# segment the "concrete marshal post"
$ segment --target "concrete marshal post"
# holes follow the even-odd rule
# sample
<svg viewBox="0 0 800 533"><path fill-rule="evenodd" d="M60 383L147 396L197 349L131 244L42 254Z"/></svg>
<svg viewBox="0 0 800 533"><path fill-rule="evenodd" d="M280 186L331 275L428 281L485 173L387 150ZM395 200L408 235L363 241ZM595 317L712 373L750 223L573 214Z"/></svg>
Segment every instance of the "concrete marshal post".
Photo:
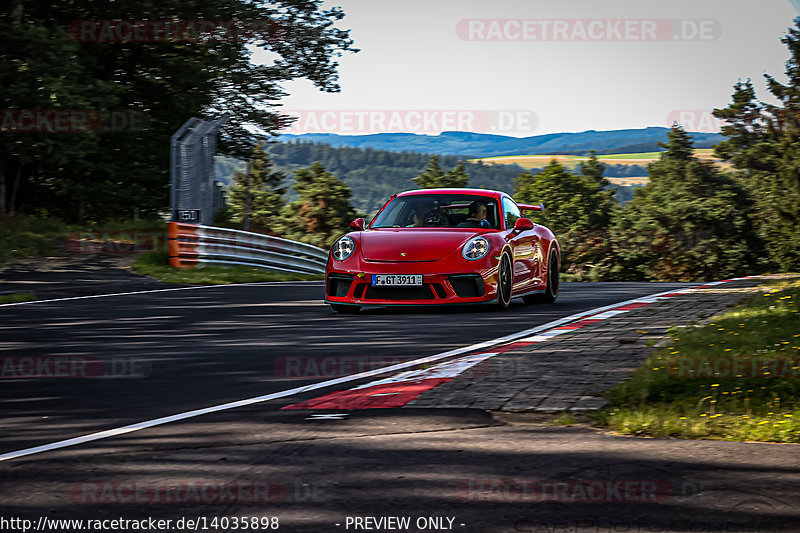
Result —
<svg viewBox="0 0 800 533"><path fill-rule="evenodd" d="M195 267L197 263L196 258L197 254L196 249L197 240L196 231L196 226L188 224L184 224L176 222L169 222L167 225L168 243L169 263L172 267L183 269L190 269ZM191 255L193 260L187 261L185 255Z"/></svg>
<svg viewBox="0 0 800 533"><path fill-rule="evenodd" d="M220 194L215 178L215 159L218 131L230 120L230 115L225 113L204 121L194 117L188 119L170 138L170 205L171 221L209 225L213 223L215 212L224 207L224 193Z"/></svg>

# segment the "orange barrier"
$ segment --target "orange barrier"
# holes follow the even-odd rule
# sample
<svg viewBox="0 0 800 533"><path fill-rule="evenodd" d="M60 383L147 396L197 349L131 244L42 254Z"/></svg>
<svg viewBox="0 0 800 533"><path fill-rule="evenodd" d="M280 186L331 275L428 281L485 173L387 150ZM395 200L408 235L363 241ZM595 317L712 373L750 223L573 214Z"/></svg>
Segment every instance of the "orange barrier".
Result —
<svg viewBox="0 0 800 533"><path fill-rule="evenodd" d="M196 266L198 253L196 250L199 238L196 232L197 225L174 222L167 223L169 264L174 267L184 269L194 268Z"/></svg>

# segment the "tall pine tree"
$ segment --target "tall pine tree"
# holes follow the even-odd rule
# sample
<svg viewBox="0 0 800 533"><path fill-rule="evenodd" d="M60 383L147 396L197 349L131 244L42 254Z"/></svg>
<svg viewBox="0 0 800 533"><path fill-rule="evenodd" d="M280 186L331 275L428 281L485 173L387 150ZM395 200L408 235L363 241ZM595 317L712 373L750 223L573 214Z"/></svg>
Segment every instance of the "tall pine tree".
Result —
<svg viewBox="0 0 800 533"><path fill-rule="evenodd" d="M604 176L606 165L600 162L597 158L596 151L591 149L589 160L584 162L581 162L579 166L579 171L581 175L590 179L597 183L600 187L605 187L609 185L608 181Z"/></svg>
<svg viewBox="0 0 800 533"><path fill-rule="evenodd" d="M348 185L326 170L321 163L315 162L309 168L301 169L295 172L295 184L294 188L298 195L298 199L285 207L283 213L281 231L285 237L324 247L330 245L343 233L347 232L350 224L358 215L350 204L351 190Z"/></svg>
<svg viewBox="0 0 800 533"><path fill-rule="evenodd" d="M714 110L714 115L724 121L720 132L728 138L716 146L716 155L733 164L737 176L753 196L757 208L754 214L759 234L765 243L766 251L764 260L784 271L800 270L800 174L800 17L782 40L790 52L785 71L788 81L785 85L769 75L765 75L769 92L778 100L779 106L758 101L751 80L735 84L731 103L726 108Z"/></svg>
<svg viewBox="0 0 800 533"><path fill-rule="evenodd" d="M636 279L670 281L716 280L752 272L757 262L758 241L749 214L753 205L747 193L736 181L713 165L694 157L691 137L678 125L671 127L661 158L647 167L650 181L646 186L637 188L633 199L616 219L614 228L618 247L611 279Z"/></svg>
<svg viewBox="0 0 800 533"><path fill-rule="evenodd" d="M286 203L284 197L286 190L282 185L286 177L282 172L273 171L273 164L263 149L263 145L259 144L254 148L250 162L250 174L249 178L250 200L249 215L253 229L271 233L277 233L281 226L281 213ZM244 172L237 171L234 175L234 181L228 192L228 209L232 220L241 223L244 219L248 177Z"/></svg>
<svg viewBox="0 0 800 533"><path fill-rule="evenodd" d="M596 279L602 275L602 268L607 260L610 250L602 245L607 237L605 230L608 226L613 207L613 201L608 191L604 191L596 178L573 174L553 159L543 171L534 175L522 172L515 180L515 199L520 202L537 204L544 203L545 208L544 212L531 215L535 221L548 227L555 232L562 247L562 264L567 272Z"/></svg>
<svg viewBox="0 0 800 533"><path fill-rule="evenodd" d="M469 176L466 172L463 161L458 163L458 165L446 174L443 171L438 162L438 157L434 155L430 159L429 163L425 170L418 176L412 179L419 189L442 188L462 188L467 186L469 180Z"/></svg>
<svg viewBox="0 0 800 533"><path fill-rule="evenodd" d="M469 175L466 173L463 161L442 177L440 187L449 188L462 188L466 187L469 181Z"/></svg>

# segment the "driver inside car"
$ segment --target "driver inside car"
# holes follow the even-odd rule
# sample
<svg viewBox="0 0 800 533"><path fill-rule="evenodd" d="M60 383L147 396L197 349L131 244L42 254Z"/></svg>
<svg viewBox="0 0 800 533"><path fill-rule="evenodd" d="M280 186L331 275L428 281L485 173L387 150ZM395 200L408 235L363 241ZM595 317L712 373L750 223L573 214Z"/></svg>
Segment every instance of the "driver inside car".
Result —
<svg viewBox="0 0 800 533"><path fill-rule="evenodd" d="M468 218L463 222L459 223L457 227L466 228L490 228L491 224L487 219L487 208L485 204L474 200L469 206L468 211Z"/></svg>

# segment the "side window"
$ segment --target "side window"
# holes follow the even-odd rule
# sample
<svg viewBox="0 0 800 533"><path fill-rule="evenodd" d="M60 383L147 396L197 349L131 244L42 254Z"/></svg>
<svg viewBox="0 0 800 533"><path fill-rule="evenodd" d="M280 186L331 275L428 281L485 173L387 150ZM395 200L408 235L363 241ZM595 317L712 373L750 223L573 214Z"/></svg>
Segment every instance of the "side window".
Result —
<svg viewBox="0 0 800 533"><path fill-rule="evenodd" d="M521 218L521 213L517 205L508 197L503 197L503 208L505 216L506 229L514 228L513 227L517 219Z"/></svg>

